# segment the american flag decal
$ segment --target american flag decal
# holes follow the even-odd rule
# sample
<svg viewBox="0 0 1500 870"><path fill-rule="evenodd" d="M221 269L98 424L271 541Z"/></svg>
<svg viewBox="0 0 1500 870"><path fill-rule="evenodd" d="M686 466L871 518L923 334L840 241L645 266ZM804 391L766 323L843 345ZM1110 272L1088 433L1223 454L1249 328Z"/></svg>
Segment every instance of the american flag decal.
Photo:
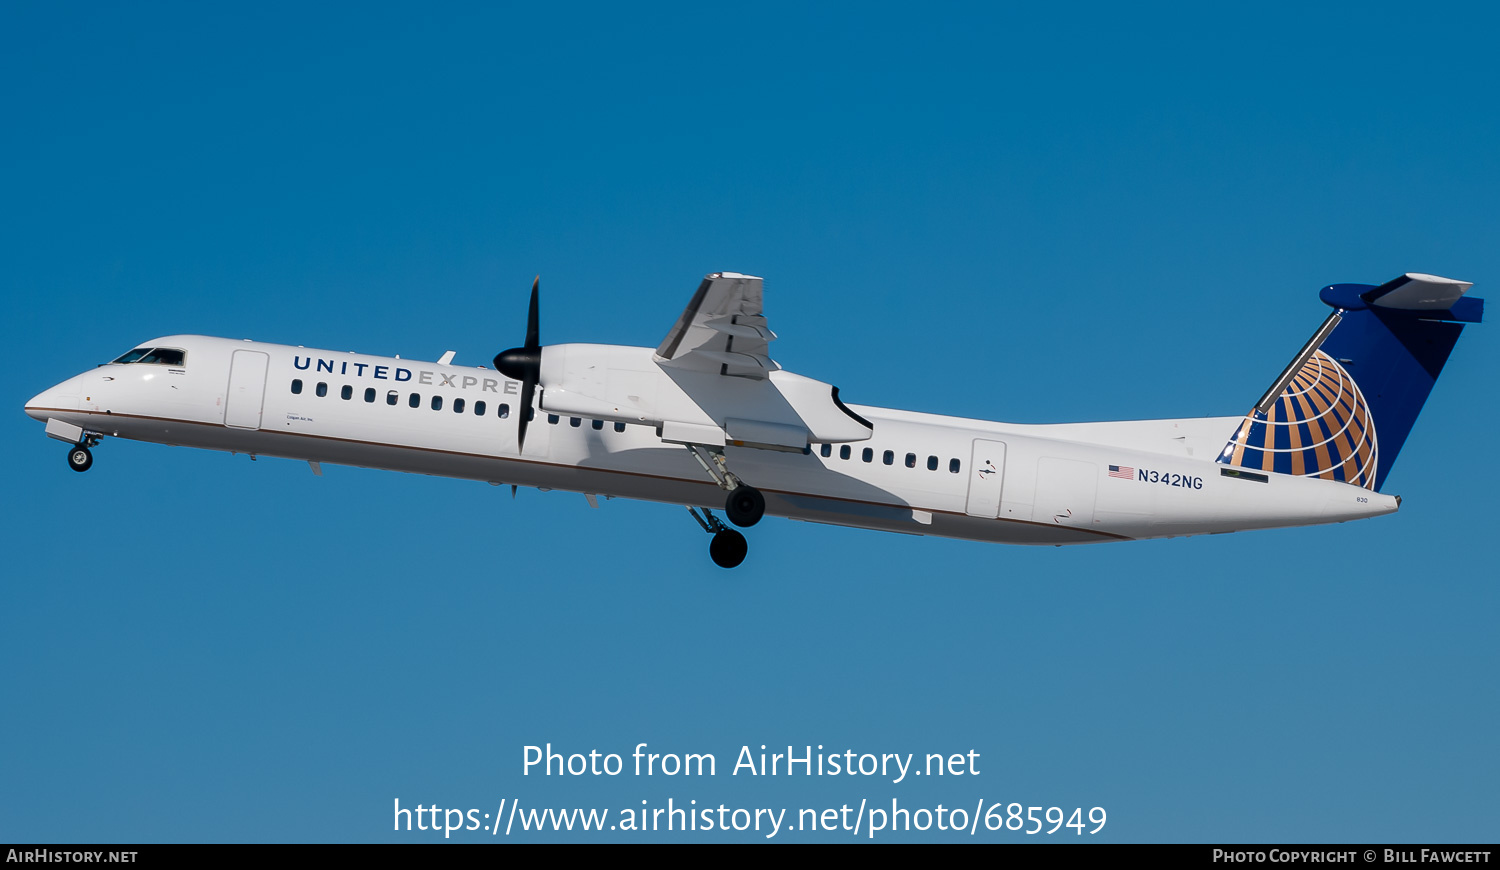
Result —
<svg viewBox="0 0 1500 870"><path fill-rule="evenodd" d="M1135 469L1127 466L1110 465L1108 475L1113 478L1117 478L1131 480L1135 479Z"/></svg>

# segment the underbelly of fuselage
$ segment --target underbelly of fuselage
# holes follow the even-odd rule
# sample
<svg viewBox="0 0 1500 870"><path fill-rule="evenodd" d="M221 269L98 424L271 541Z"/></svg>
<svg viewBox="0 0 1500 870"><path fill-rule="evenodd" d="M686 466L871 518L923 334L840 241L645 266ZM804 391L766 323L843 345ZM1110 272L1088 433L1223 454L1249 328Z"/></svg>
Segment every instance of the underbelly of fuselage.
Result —
<svg viewBox="0 0 1500 870"><path fill-rule="evenodd" d="M51 415L91 431L126 439L244 454L428 475L675 504L718 510L724 505L725 492L704 476L689 476L697 470L687 462L684 476L653 474L608 466L609 455L585 464L560 463L541 458L484 454L416 445L399 445L309 433L237 428L224 425L160 417L58 409ZM1010 544L1057 546L1133 539L1129 535L1105 529L1094 530L1031 521L975 517L951 511L914 509L892 496L889 501L857 499L761 486L768 515L803 521L901 533Z"/></svg>

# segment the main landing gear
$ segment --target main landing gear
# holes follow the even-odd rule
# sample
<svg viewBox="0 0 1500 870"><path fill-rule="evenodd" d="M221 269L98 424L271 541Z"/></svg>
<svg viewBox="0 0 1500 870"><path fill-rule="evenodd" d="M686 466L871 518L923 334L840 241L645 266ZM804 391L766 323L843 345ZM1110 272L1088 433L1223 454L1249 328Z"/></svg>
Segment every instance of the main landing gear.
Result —
<svg viewBox="0 0 1500 870"><path fill-rule="evenodd" d="M733 525L747 528L759 522L765 511L765 499L759 490L746 484L728 469L722 448L688 444L686 447L698 463L720 488L727 491L724 513ZM733 568L742 563L747 553L748 545L743 534L726 526L707 509L703 509L701 516L695 507L687 507L705 531L713 535L710 550L711 559L720 567Z"/></svg>
<svg viewBox="0 0 1500 870"><path fill-rule="evenodd" d="M701 466L727 494L725 513L734 526L747 527L755 525L764 515L765 499L757 489L746 484L729 470L722 448L691 444L685 446Z"/></svg>
<svg viewBox="0 0 1500 870"><path fill-rule="evenodd" d="M710 555L715 564L724 568L734 568L743 562L748 550L748 545L744 536L739 532L726 526L707 509L703 509L701 515L697 508L689 506L687 509L704 530L713 536L710 545Z"/></svg>
<svg viewBox="0 0 1500 870"><path fill-rule="evenodd" d="M86 435L83 440L69 448L68 457L68 464L71 469L77 472L85 472L91 468L93 460L90 448L97 445L100 439L98 435Z"/></svg>
<svg viewBox="0 0 1500 870"><path fill-rule="evenodd" d="M765 499L758 490L742 483L730 492L726 501L725 512L731 522L740 527L749 527L755 525L764 515Z"/></svg>

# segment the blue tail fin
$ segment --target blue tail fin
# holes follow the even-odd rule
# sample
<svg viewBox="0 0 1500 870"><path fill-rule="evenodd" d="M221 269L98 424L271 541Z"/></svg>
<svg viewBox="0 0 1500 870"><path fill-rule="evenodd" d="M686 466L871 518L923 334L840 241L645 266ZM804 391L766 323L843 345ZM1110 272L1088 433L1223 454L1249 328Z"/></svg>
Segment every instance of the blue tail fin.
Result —
<svg viewBox="0 0 1500 870"><path fill-rule="evenodd" d="M1423 405L1465 325L1482 320L1483 300L1462 296L1472 284L1410 272L1383 285L1337 284L1323 288L1319 297L1335 310L1242 422L1218 458L1219 463L1258 470L1344 481L1377 490L1382 486Z"/></svg>

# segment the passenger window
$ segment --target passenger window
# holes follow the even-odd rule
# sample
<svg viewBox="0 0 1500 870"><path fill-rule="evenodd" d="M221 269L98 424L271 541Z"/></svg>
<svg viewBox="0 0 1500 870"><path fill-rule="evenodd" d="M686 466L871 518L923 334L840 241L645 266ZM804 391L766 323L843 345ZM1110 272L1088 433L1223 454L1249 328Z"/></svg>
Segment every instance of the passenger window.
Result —
<svg viewBox="0 0 1500 870"><path fill-rule="evenodd" d="M846 460L850 459L851 455L851 447L846 444L840 447L839 454L841 459Z"/></svg>
<svg viewBox="0 0 1500 870"><path fill-rule="evenodd" d="M580 427L582 422L581 418L575 417L571 417L569 425L574 428Z"/></svg>
<svg viewBox="0 0 1500 870"><path fill-rule="evenodd" d="M410 395L408 404L412 408L419 408L421 404L421 394L413 393Z"/></svg>
<svg viewBox="0 0 1500 870"><path fill-rule="evenodd" d="M377 392L374 388L367 388L364 393L364 401L367 403L374 403L376 398Z"/></svg>
<svg viewBox="0 0 1500 870"><path fill-rule="evenodd" d="M890 450L885 450L882 459L884 465L891 466L894 462L894 452Z"/></svg>
<svg viewBox="0 0 1500 870"><path fill-rule="evenodd" d="M908 453L905 458L905 465L909 468L916 468L916 454L912 453Z"/></svg>
<svg viewBox="0 0 1500 870"><path fill-rule="evenodd" d="M617 421L614 425L614 432L621 433L625 432L626 424Z"/></svg>
<svg viewBox="0 0 1500 870"><path fill-rule="evenodd" d="M928 458L927 465L928 470L933 471L937 470L939 462L938 457L934 455L930 455Z"/></svg>
<svg viewBox="0 0 1500 870"><path fill-rule="evenodd" d="M548 424L555 425L559 423L560 417L556 415L549 414L547 418Z"/></svg>
<svg viewBox="0 0 1500 870"><path fill-rule="evenodd" d="M443 399L441 395L435 395L432 397L431 406L432 410L441 410L443 405Z"/></svg>
<svg viewBox="0 0 1500 870"><path fill-rule="evenodd" d="M456 398L453 403L453 409L455 413L461 413L464 411L465 403L465 399L461 398Z"/></svg>
<svg viewBox="0 0 1500 870"><path fill-rule="evenodd" d="M866 463L872 462L874 454L873 449L867 447L862 450L862 461Z"/></svg>
<svg viewBox="0 0 1500 870"><path fill-rule="evenodd" d="M291 383L291 391L293 395L302 393L303 383L300 379L294 379Z"/></svg>
<svg viewBox="0 0 1500 870"><path fill-rule="evenodd" d="M832 445L827 443L821 445L820 452L821 456L827 458L832 456Z"/></svg>
<svg viewBox="0 0 1500 870"><path fill-rule="evenodd" d="M956 458L950 459L949 470L952 473L958 473L960 470L960 461Z"/></svg>
<svg viewBox="0 0 1500 870"><path fill-rule="evenodd" d="M510 417L510 406L506 403L499 404L498 415L502 419Z"/></svg>
<svg viewBox="0 0 1500 870"><path fill-rule="evenodd" d="M474 414L477 416L483 416L486 411L486 402L482 401L476 401L474 408Z"/></svg>
<svg viewBox="0 0 1500 870"><path fill-rule="evenodd" d="M323 382L319 382L316 387L315 392L318 397L326 397L327 393L327 384Z"/></svg>
<svg viewBox="0 0 1500 870"><path fill-rule="evenodd" d="M394 407L398 402L399 395L398 391L392 390L387 393L387 404Z"/></svg>
<svg viewBox="0 0 1500 870"><path fill-rule="evenodd" d="M352 399L353 389L351 385L344 385L341 389L341 398L344 400L348 400Z"/></svg>
<svg viewBox="0 0 1500 870"><path fill-rule="evenodd" d="M603 429L604 421L596 419L592 421L592 428L596 431L600 431Z"/></svg>

